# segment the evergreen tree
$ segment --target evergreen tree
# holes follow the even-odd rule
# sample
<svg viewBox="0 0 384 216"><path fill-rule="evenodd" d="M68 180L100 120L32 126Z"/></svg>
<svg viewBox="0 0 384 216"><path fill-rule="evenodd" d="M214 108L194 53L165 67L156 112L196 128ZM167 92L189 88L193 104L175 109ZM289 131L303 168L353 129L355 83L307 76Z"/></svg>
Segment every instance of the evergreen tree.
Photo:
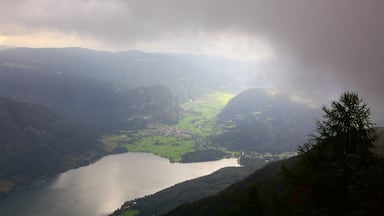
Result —
<svg viewBox="0 0 384 216"><path fill-rule="evenodd" d="M370 117L371 112L369 108L357 94L353 92L344 92L338 101L332 101L331 108L323 107L324 115L323 120L317 122L317 134L313 136L311 140L299 148L300 158L300 165L295 172L287 169L283 170L293 186L293 190L300 186L308 187L307 199L311 201L306 204L316 206L317 211L325 213L345 213L345 210L354 207L366 190L370 178L370 174L376 167L378 161L374 152L374 142L376 138L374 125ZM304 209L301 205L300 210Z"/></svg>
<svg viewBox="0 0 384 216"><path fill-rule="evenodd" d="M330 160L336 162L343 168L343 172L348 172L348 170L355 168L363 168L367 171L369 171L369 167L374 160L375 156L373 150L374 146L373 143L376 138L374 125L370 117L371 112L367 105L359 97L357 93L350 92L346 92L341 95L339 101L332 102L331 110L323 106L324 116L324 120L317 123L317 129L318 135L314 137L315 143L317 145L327 145L332 154Z"/></svg>
<svg viewBox="0 0 384 216"><path fill-rule="evenodd" d="M374 125L370 117L371 112L367 105L359 97L357 93L350 92L346 92L341 95L339 101L333 101L330 109L323 107L324 115L324 120L317 123L317 129L318 135L314 137L314 145L299 148L300 153L307 153L312 148L322 161L322 164L338 171L342 178L345 196L348 196L348 189L352 180L352 175L363 174L368 174L376 159L373 151L374 145L373 143L376 138ZM358 171L360 173L354 173ZM361 173L363 171L366 173Z"/></svg>

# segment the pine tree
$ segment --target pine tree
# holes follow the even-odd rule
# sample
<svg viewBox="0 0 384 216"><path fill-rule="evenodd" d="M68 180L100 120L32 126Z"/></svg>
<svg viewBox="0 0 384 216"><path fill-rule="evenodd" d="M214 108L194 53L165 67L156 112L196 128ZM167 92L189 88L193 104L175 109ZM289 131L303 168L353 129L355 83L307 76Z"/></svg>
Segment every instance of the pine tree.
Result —
<svg viewBox="0 0 384 216"><path fill-rule="evenodd" d="M371 113L369 108L357 94L353 92L344 92L338 101L332 101L331 108L323 107L324 114L323 120L317 122L317 134L313 136L309 142L299 147L300 159L300 165L297 171L289 173L294 179L296 185L304 185L309 188L312 203L327 213L332 212L337 214L354 205L353 201L359 196L364 193L371 172L375 167L378 161L374 152L374 142L376 138L375 126L370 117Z"/></svg>

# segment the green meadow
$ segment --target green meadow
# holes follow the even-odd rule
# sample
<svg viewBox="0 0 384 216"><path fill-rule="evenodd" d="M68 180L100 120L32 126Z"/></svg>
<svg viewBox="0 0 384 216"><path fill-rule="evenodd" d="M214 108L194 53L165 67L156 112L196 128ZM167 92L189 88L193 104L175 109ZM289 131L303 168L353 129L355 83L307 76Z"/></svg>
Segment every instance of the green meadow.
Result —
<svg viewBox="0 0 384 216"><path fill-rule="evenodd" d="M183 109L187 110L187 115L179 120L178 125L174 126L185 130L200 136L207 137L217 132L218 132L215 128L216 117L224 107L234 95L229 93L223 92L213 92L202 97L187 103L183 105Z"/></svg>
<svg viewBox="0 0 384 216"><path fill-rule="evenodd" d="M127 210L129 211L125 211L121 216L134 216L139 215L140 212L137 210Z"/></svg>
<svg viewBox="0 0 384 216"><path fill-rule="evenodd" d="M184 111L184 115L180 119L177 124L169 126L170 125L150 125L148 129L136 131L123 131L118 134L107 135L102 138L102 141L108 151L112 151L117 148L124 148L130 152L146 152L151 153L168 158L172 161L175 162L180 160L183 154L197 150L197 143L204 143L204 145L209 145L208 140L209 136L210 136L221 131L215 127L216 117L228 102L234 95L226 92L213 92L190 101L182 105Z"/></svg>

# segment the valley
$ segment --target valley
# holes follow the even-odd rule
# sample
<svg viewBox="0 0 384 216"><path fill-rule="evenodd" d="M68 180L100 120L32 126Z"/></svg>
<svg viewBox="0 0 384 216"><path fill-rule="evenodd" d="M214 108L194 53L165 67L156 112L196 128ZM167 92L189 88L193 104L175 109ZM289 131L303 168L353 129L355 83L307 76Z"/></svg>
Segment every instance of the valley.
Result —
<svg viewBox="0 0 384 216"><path fill-rule="evenodd" d="M117 149L121 151L123 149L134 152L144 152L153 153L160 156L168 158L174 162L182 160L183 156L188 153L207 150L214 150L222 152L222 157L234 157L240 154L237 152L230 152L223 149L217 149L212 146L209 139L212 135L221 134L221 129L216 126L216 118L220 112L234 95L229 93L219 91L206 94L196 99L192 99L188 102L181 105L182 109L182 113L180 118L176 124L172 125L157 124L153 125L149 125L147 129L141 130L120 131L119 134L103 136L102 141L109 151L113 153ZM210 160L207 156L201 160Z"/></svg>
<svg viewBox="0 0 384 216"><path fill-rule="evenodd" d="M149 152L154 162L147 168L144 161L122 162L118 160L92 174L94 179L103 174L109 180L101 183L89 179L79 188L88 188L92 183L111 200L115 197L117 201L104 214L110 213L122 204L112 215L144 215L163 214L186 202L195 205L203 205L198 200L227 190L231 191L232 185L241 180L255 182L262 188L274 188L283 190L280 166L296 167L295 162L300 156L297 151L299 146L307 143L316 126L316 119L321 118L320 109L314 109L310 104L294 95L268 88L243 85L243 78L249 71L236 71L230 67L234 62L215 57L136 52L101 52L77 48L55 49L39 49L18 48L0 51L0 196L5 200L17 193L24 199L23 193L36 183L43 183L65 171L72 173L70 169L91 167L110 154L119 157L145 155ZM181 183L186 179L174 181L169 185L144 193L141 186L134 186L136 190L121 194L117 193L134 175L140 178L141 172L152 170L153 174L163 177L178 175L171 167L169 174L163 173L163 167L156 167L157 156L168 165L188 167L204 163L213 164L229 160L231 165L225 164L202 174L207 176ZM87 199L96 207L101 200L101 194L93 198L77 198L87 203ZM248 192L262 197L252 185L245 183ZM50 203L55 207L63 194L58 193L56 198ZM249 200L247 196L239 195L239 206L243 206L242 200ZM239 164L243 167L217 169ZM72 200L68 208L72 208L78 200ZM87 215L87 208L77 206ZM50 189L46 193L47 197L54 194ZM138 172L128 170L139 166ZM25 206L24 212L34 206ZM82 180L74 176L73 182ZM115 183L117 177L123 182ZM157 179L156 175L146 180ZM196 178L201 175L190 174ZM176 183L174 187L164 188ZM183 205L189 210L189 204ZM49 211L44 209L39 212Z"/></svg>
<svg viewBox="0 0 384 216"><path fill-rule="evenodd" d="M384 0L267 1L257 0L163 1L107 0L0 0L0 216L279 216L384 216L384 27Z"/></svg>
<svg viewBox="0 0 384 216"><path fill-rule="evenodd" d="M314 112L310 109L302 105L296 104L290 101L273 106L280 106L280 109L287 109L288 106L296 106L301 107L302 115L308 115L303 118L307 122L302 122L299 118L295 117L294 111L273 110L267 107L276 100L281 101L287 100L282 96L278 96L285 99L273 99L274 95L264 95L264 89L253 89L260 95L247 96L246 100L253 98L260 99L262 98L270 102L261 102L259 107L248 106L249 111L240 110L241 114L229 114L235 117L225 118L219 116L226 115L223 110L235 95L230 93L217 91L206 94L191 100L181 105L182 111L179 119L176 124L171 125L159 124L148 125L148 129L123 131L122 129L118 134L103 136L102 142L110 152L127 151L153 153L160 156L168 158L174 162L178 161L185 162L195 162L220 159L226 157L238 157L243 156L243 162L251 158L260 157L264 155L287 155L281 157L285 158L293 155L298 143L304 142L306 135L309 135L310 129L305 132L304 128L313 123L309 120L314 118ZM279 115L289 115L290 121L296 121L296 124L304 124L291 127L294 131L297 126L298 131L290 133L295 135L291 140L291 135L287 134L284 142L275 137L274 132L279 136L288 129L284 128L277 132L271 131L279 128L276 126L269 126L270 120L287 121ZM242 144L250 147L242 148L225 146L224 144L232 140L232 145L241 146L235 143L238 139L243 139ZM251 141L245 141L247 136L254 136ZM254 142L259 142L258 148L252 147ZM241 130L242 134L237 134L232 132ZM259 147L263 145L270 147L263 149ZM258 113L257 118L254 117L254 113ZM248 123L252 118L254 122ZM242 121L249 119L246 123ZM284 146L292 145L288 148ZM285 123L276 123L280 125ZM276 142L270 144L267 142ZM255 132L260 134L254 135ZM251 113L249 117L247 113Z"/></svg>

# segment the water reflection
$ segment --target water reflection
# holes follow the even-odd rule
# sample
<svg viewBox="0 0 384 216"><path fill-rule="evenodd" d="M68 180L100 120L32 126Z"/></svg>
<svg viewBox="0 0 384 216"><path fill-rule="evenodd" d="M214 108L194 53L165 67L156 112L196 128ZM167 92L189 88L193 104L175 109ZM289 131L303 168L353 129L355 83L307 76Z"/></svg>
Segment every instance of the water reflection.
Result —
<svg viewBox="0 0 384 216"><path fill-rule="evenodd" d="M229 166L238 166L237 159L224 159L219 161L187 164L171 163L166 159L151 154L139 153L128 153L124 154L108 156L91 165L77 169L71 170L45 181L40 181L28 188L0 201L0 209L1 215L80 215L105 215L117 208L125 201L151 194L180 182L205 175L209 174L221 168Z"/></svg>

